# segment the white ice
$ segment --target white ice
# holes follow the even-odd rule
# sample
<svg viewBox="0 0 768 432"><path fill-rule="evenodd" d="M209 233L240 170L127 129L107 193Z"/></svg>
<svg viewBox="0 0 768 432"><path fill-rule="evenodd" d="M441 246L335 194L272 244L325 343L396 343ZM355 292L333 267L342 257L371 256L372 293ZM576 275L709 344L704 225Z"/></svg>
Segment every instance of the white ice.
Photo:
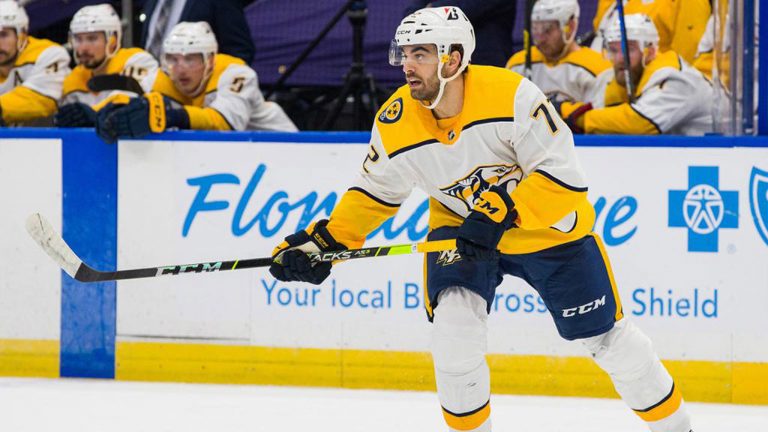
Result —
<svg viewBox="0 0 768 432"><path fill-rule="evenodd" d="M445 431L435 393L411 392L252 386L146 383L95 380L0 378L0 431L17 432L55 431L60 432L188 432L217 431L340 432ZM618 400L600 399L494 395L492 399L492 416L495 432L643 432L646 427ZM768 432L768 406L689 403L696 432Z"/></svg>

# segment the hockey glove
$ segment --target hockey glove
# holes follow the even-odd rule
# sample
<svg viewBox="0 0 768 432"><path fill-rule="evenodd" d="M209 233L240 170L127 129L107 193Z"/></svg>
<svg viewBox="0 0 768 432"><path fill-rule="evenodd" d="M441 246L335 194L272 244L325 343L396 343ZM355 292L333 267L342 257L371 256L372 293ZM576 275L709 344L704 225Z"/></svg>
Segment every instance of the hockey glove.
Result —
<svg viewBox="0 0 768 432"><path fill-rule="evenodd" d="M573 133L582 134L585 132L584 127L584 120L583 115L594 108L591 103L572 103L564 102L561 107L561 114L566 123L572 131Z"/></svg>
<svg viewBox="0 0 768 432"><path fill-rule="evenodd" d="M173 108L169 99L159 93L153 92L138 98L131 99L129 103L114 110L104 117L103 129L110 131L112 135L119 137L140 138L152 133L159 133L174 127L188 130L190 123L188 113L182 108L177 109Z"/></svg>
<svg viewBox="0 0 768 432"><path fill-rule="evenodd" d="M497 186L492 186L486 191L481 193L469 215L459 228L456 242L458 251L461 256L469 261L478 260L491 260L498 257L497 246L505 231L516 226L515 221L518 214L514 207L514 203L505 190Z"/></svg>
<svg viewBox="0 0 768 432"><path fill-rule="evenodd" d="M319 286L330 274L332 262L322 262L312 263L307 253L344 250L348 248L337 242L331 235L327 229L328 220L324 219L310 225L307 229L288 236L273 252L273 262L270 268L270 272L276 279L286 282L293 281L308 282Z"/></svg>
<svg viewBox="0 0 768 432"><path fill-rule="evenodd" d="M109 103L97 111L95 129L97 135L108 144L113 144L117 141L117 137L116 133L108 120L110 115L116 110L126 105L123 104Z"/></svg>
<svg viewBox="0 0 768 432"><path fill-rule="evenodd" d="M62 105L58 110L54 117L54 124L58 127L94 127L96 123L96 113L89 105L78 102Z"/></svg>

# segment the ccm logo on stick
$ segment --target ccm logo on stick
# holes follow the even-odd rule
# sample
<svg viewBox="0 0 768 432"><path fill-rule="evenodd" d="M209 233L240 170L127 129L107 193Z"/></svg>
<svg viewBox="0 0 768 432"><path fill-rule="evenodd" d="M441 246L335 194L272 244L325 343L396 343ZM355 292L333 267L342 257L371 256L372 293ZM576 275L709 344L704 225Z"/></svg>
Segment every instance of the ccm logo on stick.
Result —
<svg viewBox="0 0 768 432"><path fill-rule="evenodd" d="M572 308L564 309L562 316L565 317L571 317L577 315L582 315L592 311L600 307L605 305L606 299L605 295L601 298L580 306Z"/></svg>

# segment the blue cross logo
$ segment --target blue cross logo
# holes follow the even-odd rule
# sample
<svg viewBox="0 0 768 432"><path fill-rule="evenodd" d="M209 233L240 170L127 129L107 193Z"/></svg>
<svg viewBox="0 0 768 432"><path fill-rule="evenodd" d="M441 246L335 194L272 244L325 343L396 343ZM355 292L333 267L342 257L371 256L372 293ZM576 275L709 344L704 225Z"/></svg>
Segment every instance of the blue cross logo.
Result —
<svg viewBox="0 0 768 432"><path fill-rule="evenodd" d="M738 228L738 191L719 191L719 168L706 166L690 166L688 172L688 190L669 190L668 227L684 227L688 229L688 252L718 252L718 229L723 228Z"/></svg>

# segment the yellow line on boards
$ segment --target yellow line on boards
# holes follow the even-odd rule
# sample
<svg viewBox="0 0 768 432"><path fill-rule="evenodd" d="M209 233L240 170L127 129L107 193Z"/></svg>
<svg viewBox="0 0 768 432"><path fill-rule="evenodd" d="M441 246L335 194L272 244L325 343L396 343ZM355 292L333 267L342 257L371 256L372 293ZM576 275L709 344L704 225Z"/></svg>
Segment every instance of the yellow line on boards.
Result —
<svg viewBox="0 0 768 432"><path fill-rule="evenodd" d="M143 342L118 342L116 350L116 379L124 380L286 385L434 391L433 366L430 353L302 348L285 348L219 345ZM589 358L491 354L487 356L492 375L492 391L497 394L521 394L617 398L607 375ZM691 401L768 405L768 363L735 363L700 361L664 361L686 400Z"/></svg>

